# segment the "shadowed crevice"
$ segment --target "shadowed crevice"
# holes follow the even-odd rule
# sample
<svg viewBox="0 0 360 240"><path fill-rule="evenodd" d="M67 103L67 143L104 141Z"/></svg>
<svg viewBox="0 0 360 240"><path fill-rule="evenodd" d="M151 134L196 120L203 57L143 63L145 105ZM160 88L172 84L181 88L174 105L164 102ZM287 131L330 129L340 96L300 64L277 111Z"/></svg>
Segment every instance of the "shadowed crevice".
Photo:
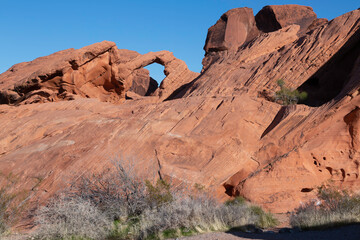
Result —
<svg viewBox="0 0 360 240"><path fill-rule="evenodd" d="M296 109L296 105L290 105L286 106L282 106L280 110L278 112L273 120L270 124L265 130L261 136L260 139L261 139L267 135L270 132L283 120L293 111Z"/></svg>
<svg viewBox="0 0 360 240"><path fill-rule="evenodd" d="M347 86L351 77L351 73L355 66L356 61L360 54L360 28L346 43L335 55L304 83L297 89L301 92L304 91L308 94L308 98L301 103L314 107L320 106L334 99L339 100L345 96L352 89ZM358 86L358 82L352 84ZM358 79L359 81L360 75Z"/></svg>

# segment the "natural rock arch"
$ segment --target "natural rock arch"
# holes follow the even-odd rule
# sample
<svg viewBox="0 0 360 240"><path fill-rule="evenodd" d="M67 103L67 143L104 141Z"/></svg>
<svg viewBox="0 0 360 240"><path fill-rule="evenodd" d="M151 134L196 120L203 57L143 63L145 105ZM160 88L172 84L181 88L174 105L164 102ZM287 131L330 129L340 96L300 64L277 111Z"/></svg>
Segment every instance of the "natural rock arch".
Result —
<svg viewBox="0 0 360 240"><path fill-rule="evenodd" d="M124 88L125 92L129 90L130 86L131 86L135 76L135 71L143 68L154 63L157 63L165 67L164 71L165 77L158 88L153 95L159 96L160 100L163 100L170 96L174 91L183 85L188 83L197 77L198 77L199 73L196 73L189 70L185 62L179 59L175 58L171 52L163 50L165 51L154 52L150 52L146 54L137 57L128 62L119 64L112 70L114 70L113 74L119 81L124 83Z"/></svg>
<svg viewBox="0 0 360 240"><path fill-rule="evenodd" d="M167 51L153 52L142 55L134 51L118 49L113 42L104 41L77 50L71 49L58 52L45 57L38 58L30 62L21 63L13 66L6 72L0 76L0 104L24 104L50 102L62 100L71 100L78 97L89 98L96 98L104 102L120 103L125 100L126 93L130 90L138 96L145 96L147 95L158 96L160 101L164 100L173 92L181 86L191 81L199 75L189 70L185 62L174 57L172 53ZM159 89L149 75L149 71L143 68L153 63L157 63L165 67L165 72L166 77L161 84Z"/></svg>

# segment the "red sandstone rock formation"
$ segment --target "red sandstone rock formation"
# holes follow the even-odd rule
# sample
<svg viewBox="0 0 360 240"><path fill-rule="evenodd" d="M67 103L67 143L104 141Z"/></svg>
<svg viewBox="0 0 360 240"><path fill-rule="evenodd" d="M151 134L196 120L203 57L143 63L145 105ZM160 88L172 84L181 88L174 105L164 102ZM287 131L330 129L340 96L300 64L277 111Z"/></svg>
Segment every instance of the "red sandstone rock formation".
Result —
<svg viewBox="0 0 360 240"><path fill-rule="evenodd" d="M172 53L167 51L161 51L159 52L151 52L137 57L127 62L118 64L114 67L116 70L115 78L121 81L125 82L126 85L130 85L130 83L134 81L136 70L140 69L151 64L156 63L163 65L165 69L164 73L166 76L161 83L159 87L153 95L158 95L161 101L167 98L177 89L185 84L189 83L200 75L194 72L190 71L184 61L178 59L174 57Z"/></svg>
<svg viewBox="0 0 360 240"><path fill-rule="evenodd" d="M178 87L191 81L199 75L189 70L184 62L174 57L170 52L164 51L156 53L150 53L143 55L133 51L125 50L119 50L113 42L104 41L77 50L73 49L64 50L45 57L38 58L33 61L15 65L0 76L0 103L17 104L24 104L50 102L61 100L72 100L78 97L96 98L103 102L122 103L125 99L125 93L130 90L142 96L149 95L157 95L161 100L166 98ZM159 89L157 91L157 85L154 80L150 78L149 71L142 68L153 63L158 63L165 66L165 75L167 75Z"/></svg>
<svg viewBox="0 0 360 240"><path fill-rule="evenodd" d="M67 50L26 63L16 65L0 76L1 103L0 108L0 120L4 126L0 129L0 169L5 174L11 173L19 176L22 188L30 191L32 201L43 201L81 175L93 171L100 171L110 165L110 159L121 155L123 159L133 159L144 177L155 172L191 184L200 183L216 191L219 197L240 195L275 212L291 211L301 203L315 197L315 188L331 180L337 186L360 191L359 169L360 103L360 10L352 11L331 21L317 20L310 7L292 6L268 6L257 16L270 17L280 25L271 31L258 20L256 27L250 8L230 10L209 31L205 49L204 68L201 75L188 70L185 63L166 51L141 55L135 52L117 49L113 43L104 42L77 50ZM280 77L291 87L307 91L310 97L303 104L285 107L268 100L278 88L276 82ZM166 77L158 89L149 96L143 96L150 79L143 67L152 63L164 64ZM36 180L39 176L44 180L39 184ZM137 91L139 84L146 87Z"/></svg>

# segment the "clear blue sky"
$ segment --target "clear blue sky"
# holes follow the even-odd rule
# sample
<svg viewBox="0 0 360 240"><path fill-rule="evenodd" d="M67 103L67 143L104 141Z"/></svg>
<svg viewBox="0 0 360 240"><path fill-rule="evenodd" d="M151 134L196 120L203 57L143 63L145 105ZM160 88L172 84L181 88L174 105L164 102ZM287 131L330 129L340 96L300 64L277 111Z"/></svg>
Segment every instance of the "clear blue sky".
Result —
<svg viewBox="0 0 360 240"><path fill-rule="evenodd" d="M224 12L230 9L244 6L253 8L255 15L264 5L291 4L298 4L312 6L319 17L331 19L342 14L360 7L360 0L312 0L292 1L274 0L270 1L256 0L151 0L110 0L106 1L92 0L45 0L0 0L0 73L5 71L14 64L25 61L30 61L38 57L50 54L68 48L78 48L105 40L114 41L119 48L134 50L143 54L151 51L168 50L173 52L175 56L185 61L191 70L199 72L202 67L201 63L204 53L203 48L208 28L214 24ZM158 80L162 80L162 66L150 66L151 76Z"/></svg>

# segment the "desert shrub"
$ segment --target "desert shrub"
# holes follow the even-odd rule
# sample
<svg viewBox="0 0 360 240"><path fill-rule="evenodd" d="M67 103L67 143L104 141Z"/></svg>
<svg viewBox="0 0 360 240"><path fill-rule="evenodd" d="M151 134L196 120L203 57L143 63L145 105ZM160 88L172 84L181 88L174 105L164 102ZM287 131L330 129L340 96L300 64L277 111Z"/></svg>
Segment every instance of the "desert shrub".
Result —
<svg viewBox="0 0 360 240"><path fill-rule="evenodd" d="M148 198L149 203L155 206L160 206L169 202L173 201L173 195L171 192L171 187L170 185L167 181L160 179L156 181L156 184L152 184L149 180L146 180L145 182Z"/></svg>
<svg viewBox="0 0 360 240"><path fill-rule="evenodd" d="M36 218L36 222L39 226L35 236L38 239L104 239L107 235L111 228L112 221L111 221L89 201L76 197L69 198L64 196L60 196L49 203L48 205L41 208L37 211Z"/></svg>
<svg viewBox="0 0 360 240"><path fill-rule="evenodd" d="M166 180L161 179L154 182L140 179L132 168L124 168L122 161L117 161L113 171L81 178L77 183L73 185L71 190L66 192L64 197L53 200L48 206L42 208L38 211L37 222L40 226L37 237L41 239L64 238L82 238L95 239L103 237L110 239L156 239L170 237L185 236L200 232L226 230L231 228L251 225L261 227L270 226L266 213L259 208L255 208L240 197L226 204L221 204L204 191L176 188Z"/></svg>
<svg viewBox="0 0 360 240"><path fill-rule="evenodd" d="M300 207L299 207L291 217L291 225L295 227L299 227L303 229L324 228L338 226L353 223L360 223L360 195L354 194L350 194L345 191L339 191L332 187L321 187L318 191L318 199L314 201L311 201Z"/></svg>
<svg viewBox="0 0 360 240"><path fill-rule="evenodd" d="M193 187L195 191L195 192L202 193L200 192L205 192L206 191L206 187L204 185L197 183L196 182L193 186Z"/></svg>
<svg viewBox="0 0 360 240"><path fill-rule="evenodd" d="M228 200L223 204L227 205L242 205L246 204L246 200L245 198L241 196L238 196L233 199L229 200Z"/></svg>
<svg viewBox="0 0 360 240"><path fill-rule="evenodd" d="M279 222L278 221L271 213L267 212L264 211L261 207L257 206L251 206L250 209L251 209L251 213L257 216L257 221L256 225L262 228L274 227L274 226L278 225Z"/></svg>
<svg viewBox="0 0 360 240"><path fill-rule="evenodd" d="M173 201L167 203L155 209L146 209L141 217L140 225L142 237L155 236L161 239L161 234L169 230L175 231L179 234L186 229L189 232L201 232L225 230L237 226L242 226L256 223L256 217L251 214L251 210L246 205L240 206L230 205L228 206L220 204L209 196L204 195L195 197L186 196L176 196Z"/></svg>
<svg viewBox="0 0 360 240"><path fill-rule="evenodd" d="M91 202L102 211L110 218L117 220L139 215L148 206L145 182L138 177L134 169L134 165L130 163L125 167L122 160L117 159L113 161L114 170L98 174L94 174L91 176L84 176L80 178L80 180L73 184L72 188L69 194Z"/></svg>
<svg viewBox="0 0 360 240"><path fill-rule="evenodd" d="M152 236L157 238L166 237L170 232L172 237L178 237L187 233L199 233L213 231L221 231L236 228L242 230L246 230L249 226L254 227L272 227L276 225L277 221L270 213L266 213L259 207L253 206L246 202L240 197L223 205L211 197L207 194L203 194L195 196L174 196L174 200L163 205L159 208L155 209L146 209L141 218L140 225L142 237Z"/></svg>
<svg viewBox="0 0 360 240"><path fill-rule="evenodd" d="M275 97L275 101L279 102L283 105L287 105L296 104L301 100L305 100L307 97L307 93L305 92L299 92L298 90L289 88L285 86L285 82L281 79L280 78L277 82L277 83L280 88L280 90L276 92L275 91L274 99Z"/></svg>

